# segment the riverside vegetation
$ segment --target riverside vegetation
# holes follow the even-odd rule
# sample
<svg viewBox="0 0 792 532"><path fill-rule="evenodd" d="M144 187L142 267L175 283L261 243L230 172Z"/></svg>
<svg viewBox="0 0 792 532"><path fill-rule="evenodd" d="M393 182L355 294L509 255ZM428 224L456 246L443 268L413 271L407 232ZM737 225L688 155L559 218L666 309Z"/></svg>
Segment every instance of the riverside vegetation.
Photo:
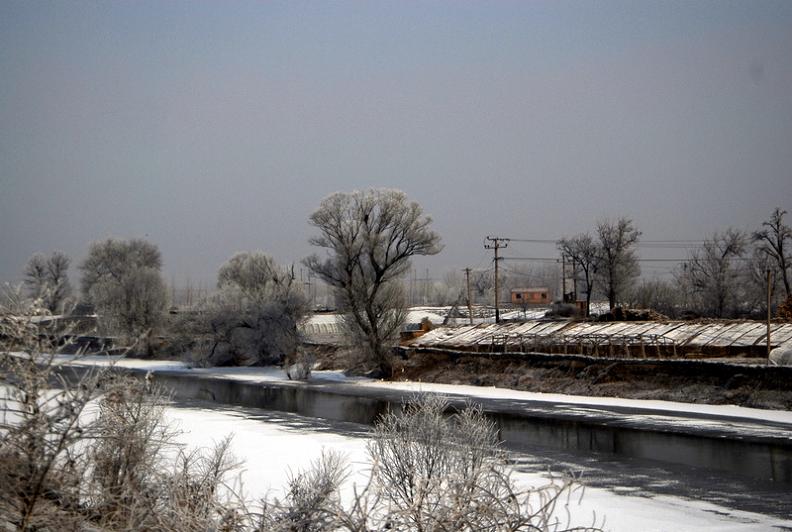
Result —
<svg viewBox="0 0 792 532"><path fill-rule="evenodd" d="M447 403L441 398L420 397L403 406L403 412L386 414L373 429L368 447L370 471L366 485L354 487L352 497L342 497L340 490L347 473L341 457L325 453L312 466L292 476L281 497L252 502L229 488L229 480L238 464L230 454L231 438L227 436L209 450L189 450L174 443L175 432L162 421L168 394L142 380L122 376L111 368L91 370L78 378L58 362L52 336L35 318L43 311L30 304L22 308L0 309L0 377L2 381L0 440L0 530L90 530L94 531L155 530L185 531L204 530L244 531L485 530L598 530L592 526L573 526L563 508L580 487L569 479L550 479L545 487L520 491L512 479L508 455L499 447L495 427L476 406L447 416Z"/></svg>

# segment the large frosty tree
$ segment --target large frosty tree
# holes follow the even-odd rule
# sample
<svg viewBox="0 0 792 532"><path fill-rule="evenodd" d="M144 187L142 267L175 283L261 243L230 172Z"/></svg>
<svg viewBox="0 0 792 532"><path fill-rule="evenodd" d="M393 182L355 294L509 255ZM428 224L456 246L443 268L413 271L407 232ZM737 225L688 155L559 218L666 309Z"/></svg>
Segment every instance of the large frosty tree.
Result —
<svg viewBox="0 0 792 532"><path fill-rule="evenodd" d="M94 304L100 317L100 322L105 330L134 337L144 333L148 333L160 323L166 302L166 290L160 274L161 264L161 256L157 246L141 239L122 240L109 239L91 244L88 256L80 267L82 274L82 292L84 298Z"/></svg>
<svg viewBox="0 0 792 532"><path fill-rule="evenodd" d="M312 238L311 244L327 249L328 253L324 258L315 254L305 260L305 264L334 289L338 301L346 315L347 330L353 343L363 348L384 373L389 373L388 350L397 338L405 317L405 299L401 278L409 268L411 257L417 255L432 255L441 251L440 237L430 229L431 218L424 215L420 204L409 200L404 192L387 189L372 189L347 193L336 193L323 200L318 210L311 215L310 223L320 231L320 235Z"/></svg>

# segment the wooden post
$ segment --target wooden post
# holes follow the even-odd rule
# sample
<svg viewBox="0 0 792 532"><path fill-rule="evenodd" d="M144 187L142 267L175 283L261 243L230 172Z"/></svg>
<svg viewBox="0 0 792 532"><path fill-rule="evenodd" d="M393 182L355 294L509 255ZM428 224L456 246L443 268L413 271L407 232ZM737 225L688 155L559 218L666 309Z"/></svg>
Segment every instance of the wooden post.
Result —
<svg viewBox="0 0 792 532"><path fill-rule="evenodd" d="M469 318L469 324L473 326L472 305L471 299L470 278L470 274L471 268L466 268L464 269L466 276L467 303Z"/></svg>

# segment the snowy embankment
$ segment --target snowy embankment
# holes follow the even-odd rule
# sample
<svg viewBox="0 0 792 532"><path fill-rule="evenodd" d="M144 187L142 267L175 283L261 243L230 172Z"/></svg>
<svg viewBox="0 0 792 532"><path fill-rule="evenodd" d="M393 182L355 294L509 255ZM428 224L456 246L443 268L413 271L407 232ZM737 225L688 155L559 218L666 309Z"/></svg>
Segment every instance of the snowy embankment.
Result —
<svg viewBox="0 0 792 532"><path fill-rule="evenodd" d="M370 396L377 393L438 393L453 399L484 403L489 407L519 414L521 409L527 411L537 404L553 407L563 414L617 419L625 423L656 424L683 432L687 430L696 432L717 430L726 435L733 434L737 437L765 435L792 440L792 412L751 408L732 405L715 405L695 404L666 401L583 396L529 392L502 388L402 381L381 381L358 377L348 377L339 371L314 371L306 385L335 385L340 394ZM303 384L289 379L279 367L246 367L192 368L178 361L141 360L107 356L94 356L75 359L69 356L60 356L60 362L84 365L116 365L122 368L153 372L162 371L251 383L280 384L294 386Z"/></svg>

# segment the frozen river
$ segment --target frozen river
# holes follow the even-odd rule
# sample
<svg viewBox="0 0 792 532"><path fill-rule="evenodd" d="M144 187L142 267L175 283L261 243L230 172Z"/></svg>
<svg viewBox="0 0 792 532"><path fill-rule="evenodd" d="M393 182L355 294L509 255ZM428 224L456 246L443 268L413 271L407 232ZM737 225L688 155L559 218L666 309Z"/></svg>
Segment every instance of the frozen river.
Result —
<svg viewBox="0 0 792 532"><path fill-rule="evenodd" d="M367 465L366 442L370 423L379 412L416 393L441 393L459 402L471 400L494 412L501 435L513 453L516 479L521 487L544 486L547 472L580 474L587 487L582 503L570 506L574 524L591 525L593 513L605 520L606 530L693 530L792 530L792 499L788 441L792 436L792 414L787 411L765 411L725 405L694 405L664 402L566 396L460 386L401 382L352 381L340 375L323 372L307 383L290 382L275 368L190 369L179 365L132 360L121 362L142 377L148 371L156 382L172 390L177 400L167 411L167 417L183 430L182 441L189 446L206 447L230 433L236 435L231 450L245 465L239 476L248 499L280 494L290 473L306 467L326 449L345 454L351 474L348 485L365 483ZM607 428L604 440L614 445L597 445L601 427ZM96 365L91 359L81 364Z"/></svg>
<svg viewBox="0 0 792 532"><path fill-rule="evenodd" d="M599 522L605 517L605 529L615 531L713 531L747 531L792 530L792 498L789 494L789 485L747 479L713 471L644 460L632 460L605 454L575 454L536 446L513 453L516 471L515 479L522 487L545 485L548 470L558 474L567 471L581 474L587 487L581 502L573 501L569 508L576 524L590 524L595 511ZM369 427L353 423L331 421L281 412L220 405L206 401L176 402L167 409L167 418L183 431L180 440L192 447L204 447L230 433L234 434L232 450L236 458L245 461L238 475L245 493L251 500L266 494L278 495L286 483L289 474L307 466L325 450L334 450L346 456L351 474L348 482L363 484L367 467L366 443Z"/></svg>

